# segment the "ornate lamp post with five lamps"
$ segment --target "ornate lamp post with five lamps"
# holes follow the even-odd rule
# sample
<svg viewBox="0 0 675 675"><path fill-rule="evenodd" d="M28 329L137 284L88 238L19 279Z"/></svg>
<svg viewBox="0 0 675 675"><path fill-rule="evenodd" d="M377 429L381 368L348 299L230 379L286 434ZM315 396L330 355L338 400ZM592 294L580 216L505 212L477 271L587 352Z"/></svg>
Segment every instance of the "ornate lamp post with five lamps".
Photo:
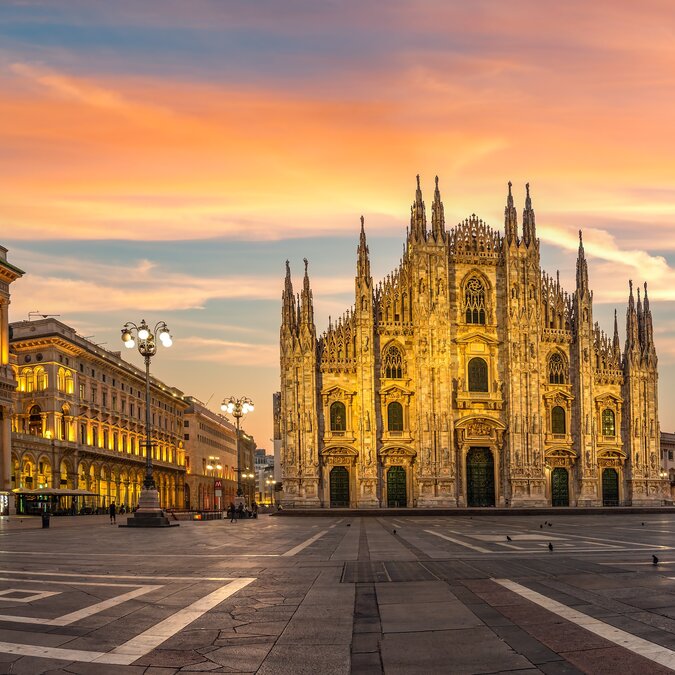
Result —
<svg viewBox="0 0 675 675"><path fill-rule="evenodd" d="M143 318L139 326L129 321L124 325L121 331L121 338L126 348L131 349L137 346L139 353L144 357L145 365L146 405L146 473L140 495L138 507L133 518L127 518L127 527L166 527L172 525L160 507L159 500L159 494L153 477L151 427L150 365L151 359L157 352L157 341L161 342L163 346L168 348L173 344L169 329L165 322L159 321L152 330Z"/></svg>
<svg viewBox="0 0 675 675"><path fill-rule="evenodd" d="M240 419L249 412L254 412L254 405L252 400L247 397L243 397L237 398L232 396L228 399L223 401L221 405L221 410L233 416L236 421L236 437L237 475L237 504L243 501L242 474L245 470L241 468L240 445Z"/></svg>

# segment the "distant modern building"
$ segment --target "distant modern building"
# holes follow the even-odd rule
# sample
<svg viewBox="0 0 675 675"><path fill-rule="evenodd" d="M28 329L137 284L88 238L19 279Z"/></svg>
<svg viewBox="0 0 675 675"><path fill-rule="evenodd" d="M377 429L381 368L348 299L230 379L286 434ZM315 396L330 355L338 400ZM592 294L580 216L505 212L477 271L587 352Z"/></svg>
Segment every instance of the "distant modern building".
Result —
<svg viewBox="0 0 675 675"><path fill-rule="evenodd" d="M363 218L357 250L354 304L317 337L307 260L299 298L294 290L288 262L282 303L279 431L284 501L287 507L507 507L657 505L663 502L665 483L660 473L657 361L649 299L629 283L625 345L621 350L616 314L612 333L603 333L593 316L593 299L581 232L576 263L576 285L568 294L557 277L543 272L529 184L520 228L509 183L503 234L472 215L448 231L437 181L434 193L429 230L419 177L408 231L400 264L377 285L372 278Z"/></svg>
<svg viewBox="0 0 675 675"><path fill-rule="evenodd" d="M9 319L10 285L25 273L7 261L7 249L0 245L0 482L0 515L5 515L13 511L14 503L11 497L11 421L14 403L14 394L17 384L14 372L11 366L11 358L9 344Z"/></svg>
<svg viewBox="0 0 675 675"><path fill-rule="evenodd" d="M187 471L185 487L185 507L190 509L205 510L222 510L234 501L237 484L236 427L223 416L210 411L199 401L193 397L185 397L189 405L184 414L184 441Z"/></svg>
<svg viewBox="0 0 675 675"><path fill-rule="evenodd" d="M92 493L91 497L71 497L60 500L59 508L70 509L105 507L112 501L129 508L137 505L145 472L145 372L122 359L120 353L106 350L76 333L74 329L53 318L11 323L11 350L15 358L14 373L18 386L15 392L12 421L11 488L20 493L43 488L65 492L80 491ZM163 508L182 507L184 502L185 455L183 441L184 413L188 406L181 391L151 377L151 409L154 475ZM32 510L40 507L35 495L18 496L21 509Z"/></svg>
<svg viewBox="0 0 675 675"><path fill-rule="evenodd" d="M257 501L261 503L274 503L274 492L275 482L274 478L275 464L275 460L274 455L268 454L266 450L259 448L255 454L255 470L257 486Z"/></svg>

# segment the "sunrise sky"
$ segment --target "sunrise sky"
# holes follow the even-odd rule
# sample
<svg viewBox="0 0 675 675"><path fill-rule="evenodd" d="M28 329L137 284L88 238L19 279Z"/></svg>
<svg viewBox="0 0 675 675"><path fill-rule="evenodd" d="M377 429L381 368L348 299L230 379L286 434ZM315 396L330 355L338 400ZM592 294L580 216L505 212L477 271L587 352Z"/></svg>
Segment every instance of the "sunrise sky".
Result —
<svg viewBox="0 0 675 675"><path fill-rule="evenodd" d="M398 264L418 172L430 211L434 175L439 174L448 227L473 213L501 229L507 181L512 179L518 210L523 208L525 182L530 181L544 266L572 290L579 227L583 229L597 319L607 332L616 306L623 345L628 280L649 283L660 368L661 429L675 432L675 8L671 1L494 1L138 0L1 0L0 5L0 243L9 248L9 260L28 273L12 287L11 321L25 319L31 309L54 315L111 350L120 349L119 329L126 320L167 321L174 335L174 346L153 360L153 374L217 409L223 397L249 395L257 408L243 423L261 447L272 448L271 397L279 387L278 334L285 258L289 259L298 286L304 256L309 259L319 333L351 304L360 214L365 216L374 276L379 279Z"/></svg>

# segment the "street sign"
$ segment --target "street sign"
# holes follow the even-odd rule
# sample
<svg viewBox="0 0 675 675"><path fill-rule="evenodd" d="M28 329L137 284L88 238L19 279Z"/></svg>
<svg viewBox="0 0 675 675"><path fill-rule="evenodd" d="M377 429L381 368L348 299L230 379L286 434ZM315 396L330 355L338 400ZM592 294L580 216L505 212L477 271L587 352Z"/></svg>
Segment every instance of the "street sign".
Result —
<svg viewBox="0 0 675 675"><path fill-rule="evenodd" d="M217 489L222 489L222 479L215 479L214 482L214 488Z"/></svg>

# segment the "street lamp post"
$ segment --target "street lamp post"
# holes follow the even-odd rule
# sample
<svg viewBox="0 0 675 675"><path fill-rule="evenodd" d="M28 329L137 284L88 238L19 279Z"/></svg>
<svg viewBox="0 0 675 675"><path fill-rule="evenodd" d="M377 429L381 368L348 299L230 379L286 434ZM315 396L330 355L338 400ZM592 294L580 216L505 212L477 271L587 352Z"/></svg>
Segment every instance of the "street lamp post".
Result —
<svg viewBox="0 0 675 675"><path fill-rule="evenodd" d="M249 412L254 412L254 405L252 400L247 397L243 397L237 398L231 395L230 398L222 402L221 406L221 410L233 416L236 421L236 445L237 467L237 505L243 501L242 476L243 469L241 468L240 445L240 419Z"/></svg>
<svg viewBox="0 0 675 675"><path fill-rule="evenodd" d="M134 527L166 527L172 525L160 507L159 494L153 476L152 453L152 441L150 379L150 366L151 358L157 353L157 341L161 342L163 346L169 348L172 344L172 340L168 326L162 321L158 322L152 330L143 318L139 326L132 322L126 322L121 331L121 338L126 348L131 349L137 346L139 353L143 356L145 364L146 414L146 473L139 499L138 507L133 517L127 519L127 526Z"/></svg>

